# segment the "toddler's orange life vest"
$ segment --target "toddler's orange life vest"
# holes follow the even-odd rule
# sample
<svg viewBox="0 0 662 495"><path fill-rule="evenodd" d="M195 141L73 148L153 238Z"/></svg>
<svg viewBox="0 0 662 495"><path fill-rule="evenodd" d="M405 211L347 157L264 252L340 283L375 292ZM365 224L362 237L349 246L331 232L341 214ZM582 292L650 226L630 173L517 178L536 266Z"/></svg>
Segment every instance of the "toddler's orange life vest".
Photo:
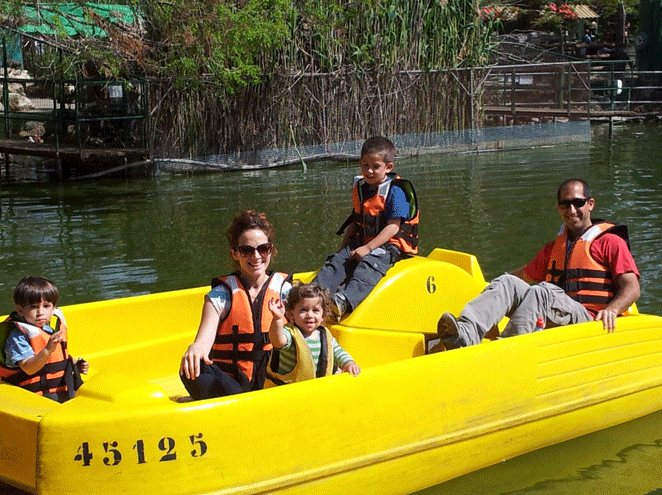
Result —
<svg viewBox="0 0 662 495"><path fill-rule="evenodd" d="M19 368L14 369L3 366L1 372L3 380L31 391L40 395L47 393L58 398L58 401L63 402L73 397L80 383L75 376L75 366L67 351L66 334L67 330L62 314L57 308L49 326L56 332L64 332L65 340L50 354L44 367L35 374L29 375ZM22 321L13 314L5 321L24 334L35 354L41 352L46 346L52 335L40 328Z"/></svg>

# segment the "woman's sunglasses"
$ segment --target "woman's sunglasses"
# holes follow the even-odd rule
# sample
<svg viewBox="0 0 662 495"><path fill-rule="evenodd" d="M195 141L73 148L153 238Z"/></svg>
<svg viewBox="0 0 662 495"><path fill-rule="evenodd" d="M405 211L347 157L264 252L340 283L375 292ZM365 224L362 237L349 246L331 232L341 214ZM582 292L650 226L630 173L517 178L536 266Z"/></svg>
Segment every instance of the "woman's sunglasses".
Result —
<svg viewBox="0 0 662 495"><path fill-rule="evenodd" d="M572 205L577 209L582 208L590 198L572 198L574 199L559 200L557 204L561 207L567 209Z"/></svg>
<svg viewBox="0 0 662 495"><path fill-rule="evenodd" d="M242 257L247 257L251 255L256 251L261 256L265 256L269 255L272 251L273 247L272 243L268 242L259 245L255 247L246 245L241 245L237 247L236 252L237 250Z"/></svg>

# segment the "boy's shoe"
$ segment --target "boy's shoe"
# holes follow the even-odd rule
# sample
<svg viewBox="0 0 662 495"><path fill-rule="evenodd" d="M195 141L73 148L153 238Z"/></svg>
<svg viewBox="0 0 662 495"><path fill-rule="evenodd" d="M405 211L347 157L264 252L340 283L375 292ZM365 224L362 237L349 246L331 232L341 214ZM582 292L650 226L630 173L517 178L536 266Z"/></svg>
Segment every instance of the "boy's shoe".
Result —
<svg viewBox="0 0 662 495"><path fill-rule="evenodd" d="M465 346L466 344L460 336L460 329L455 316L448 312L446 312L441 315L437 325L437 332L444 346L448 350Z"/></svg>
<svg viewBox="0 0 662 495"><path fill-rule="evenodd" d="M343 316L347 313L349 308L349 304L344 295L340 293L334 293L332 300L332 312L337 322L339 322Z"/></svg>

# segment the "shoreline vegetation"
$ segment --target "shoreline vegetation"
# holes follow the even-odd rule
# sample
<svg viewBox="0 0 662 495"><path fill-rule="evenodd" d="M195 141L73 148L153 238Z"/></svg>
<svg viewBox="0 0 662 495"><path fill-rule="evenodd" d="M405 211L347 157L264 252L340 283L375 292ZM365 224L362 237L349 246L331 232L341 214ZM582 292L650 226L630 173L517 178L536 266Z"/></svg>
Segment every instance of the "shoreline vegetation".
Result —
<svg viewBox="0 0 662 495"><path fill-rule="evenodd" d="M134 25L114 24L91 14L87 22L103 27L109 36L85 38L54 36L56 50L42 54L36 77L55 75L75 77L87 60L103 61L102 74L112 77L144 76L149 80L150 137L155 157L183 158L353 141L374 134L388 135L437 132L470 128L478 123L479 101L470 78L448 70L482 66L488 59L495 19L481 17L479 0L389 1L381 0L323 1L249 0L236 3L195 0L149 1L127 3L140 21ZM10 0L0 7L2 25L21 26L20 1Z"/></svg>

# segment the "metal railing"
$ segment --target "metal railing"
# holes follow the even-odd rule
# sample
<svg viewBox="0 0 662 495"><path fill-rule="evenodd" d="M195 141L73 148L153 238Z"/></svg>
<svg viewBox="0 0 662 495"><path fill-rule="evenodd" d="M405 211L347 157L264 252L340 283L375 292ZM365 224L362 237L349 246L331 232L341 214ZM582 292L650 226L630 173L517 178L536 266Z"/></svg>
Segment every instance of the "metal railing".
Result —
<svg viewBox="0 0 662 495"><path fill-rule="evenodd" d="M31 140L51 144L57 148L65 146L76 146L80 148L91 146L99 146L123 148L145 148L147 144L147 112L148 106L147 83L142 80L61 80L57 81L11 76L8 68L4 66L0 80L2 92L2 121L4 125L0 129L0 136L7 140Z"/></svg>
<svg viewBox="0 0 662 495"><path fill-rule="evenodd" d="M500 115L515 119L542 117L566 117L572 119L589 119L597 117L632 116L642 116L659 113L662 108L662 71L636 71L630 62L615 60L591 60L586 61L500 66L479 69L481 76L483 107L486 117Z"/></svg>

